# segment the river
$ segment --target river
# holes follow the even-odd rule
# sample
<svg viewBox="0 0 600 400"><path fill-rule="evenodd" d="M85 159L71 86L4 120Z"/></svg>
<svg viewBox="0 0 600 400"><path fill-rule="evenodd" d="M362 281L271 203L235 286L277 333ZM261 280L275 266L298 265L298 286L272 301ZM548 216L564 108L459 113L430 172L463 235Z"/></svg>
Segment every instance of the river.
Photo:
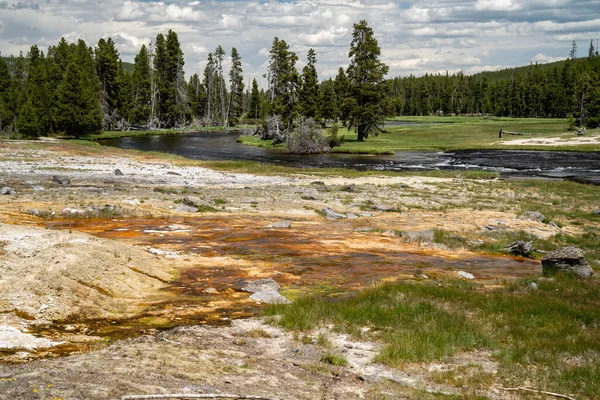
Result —
<svg viewBox="0 0 600 400"><path fill-rule="evenodd" d="M127 137L99 141L102 145L146 151L156 151L180 155L190 159L219 161L228 160L249 160L301 168L350 168L360 170L395 171L426 170L474 170L498 172L504 177L538 177L566 179L587 183L600 184L600 153L510 150L473 150L430 152L418 152L414 151L398 152L394 155L365 155L343 154L297 155L286 154L281 151L243 145L236 142L239 132L200 132L194 134Z"/></svg>

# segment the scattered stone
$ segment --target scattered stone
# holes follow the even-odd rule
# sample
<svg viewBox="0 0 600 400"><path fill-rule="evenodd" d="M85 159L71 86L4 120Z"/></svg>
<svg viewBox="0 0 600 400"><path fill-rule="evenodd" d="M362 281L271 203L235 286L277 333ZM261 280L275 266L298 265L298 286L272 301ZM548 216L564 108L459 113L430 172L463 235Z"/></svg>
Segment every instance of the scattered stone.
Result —
<svg viewBox="0 0 600 400"><path fill-rule="evenodd" d="M320 186L325 186L325 183L321 181L314 181L310 183L313 185Z"/></svg>
<svg viewBox="0 0 600 400"><path fill-rule="evenodd" d="M133 205L131 206L136 206L140 205L140 201L137 199L126 199L122 201L124 204Z"/></svg>
<svg viewBox="0 0 600 400"><path fill-rule="evenodd" d="M52 179L53 181L54 182L61 185L66 185L71 183L71 179L67 176L57 175L53 175Z"/></svg>
<svg viewBox="0 0 600 400"><path fill-rule="evenodd" d="M82 209L78 209L72 208L67 207L62 210L61 214L65 216L79 216L84 215L86 211Z"/></svg>
<svg viewBox="0 0 600 400"><path fill-rule="evenodd" d="M287 220L283 220L285 221L279 221L271 223L266 227L271 228L275 228L282 229L286 229L291 227L291 221Z"/></svg>
<svg viewBox="0 0 600 400"><path fill-rule="evenodd" d="M475 277L473 274L463 271L458 271L458 276L464 279L472 280L476 278Z"/></svg>
<svg viewBox="0 0 600 400"><path fill-rule="evenodd" d="M392 237L396 236L396 232L395 232L392 230L386 230L382 232L382 235L386 236L390 236Z"/></svg>
<svg viewBox="0 0 600 400"><path fill-rule="evenodd" d="M362 217L366 217L366 218L375 216L371 213L367 212L362 212L364 213L360 213L361 218Z"/></svg>
<svg viewBox="0 0 600 400"><path fill-rule="evenodd" d="M559 248L549 253L543 258L542 262L543 274L551 274L561 272L572 273L583 278L590 278L593 274L593 270L585 259L583 251L577 247L571 246Z"/></svg>
<svg viewBox="0 0 600 400"><path fill-rule="evenodd" d="M592 214L596 215L600 215L600 209L592 211Z"/></svg>
<svg viewBox="0 0 600 400"><path fill-rule="evenodd" d="M115 169L114 171L114 175L117 176L124 176L124 173L119 169Z"/></svg>
<svg viewBox="0 0 600 400"><path fill-rule="evenodd" d="M253 281L246 281L240 290L253 293L249 298L253 300L270 304L290 304L291 301L278 293L280 287L278 283L270 278Z"/></svg>
<svg viewBox="0 0 600 400"><path fill-rule="evenodd" d="M560 228L554 221L550 221L548 224L550 227L558 229Z"/></svg>
<svg viewBox="0 0 600 400"><path fill-rule="evenodd" d="M209 294L217 294L219 293L218 290L212 287L209 287L205 289L204 288L203 292Z"/></svg>
<svg viewBox="0 0 600 400"><path fill-rule="evenodd" d="M187 196L182 199L182 203L185 205L198 208L203 206L207 204L206 203L205 201L195 196Z"/></svg>
<svg viewBox="0 0 600 400"><path fill-rule="evenodd" d="M373 230L373 228L364 227L360 227L355 229L354 228L354 232L372 232Z"/></svg>
<svg viewBox="0 0 600 400"><path fill-rule="evenodd" d="M482 240L472 240L467 242L470 246L479 247L477 246L482 246L485 242Z"/></svg>
<svg viewBox="0 0 600 400"><path fill-rule="evenodd" d="M45 189L45 187L41 186L33 186L32 189L34 191L44 191Z"/></svg>
<svg viewBox="0 0 600 400"><path fill-rule="evenodd" d="M498 230L502 227L495 225L488 225L483 228L488 231L493 231Z"/></svg>
<svg viewBox="0 0 600 400"><path fill-rule="evenodd" d="M529 257L531 252L533 251L533 242L531 241L527 242L523 241L515 241L508 246L506 247L507 251L516 255L521 255L527 257Z"/></svg>
<svg viewBox="0 0 600 400"><path fill-rule="evenodd" d="M32 209L27 210L27 214L32 215L37 217L41 216L41 212L37 209L34 208Z"/></svg>
<svg viewBox="0 0 600 400"><path fill-rule="evenodd" d="M198 208L189 206L184 204L180 204L176 207L175 211L180 212L193 213L198 212Z"/></svg>
<svg viewBox="0 0 600 400"><path fill-rule="evenodd" d="M301 199L306 200L315 201L319 199L314 196L310 195L303 195L302 194Z"/></svg>
<svg viewBox="0 0 600 400"><path fill-rule="evenodd" d="M168 170L167 175L170 175L181 176L181 174L173 171L169 171Z"/></svg>
<svg viewBox="0 0 600 400"><path fill-rule="evenodd" d="M401 237L406 239L410 242L433 242L435 238L435 234L434 234L433 230L421 230L419 231L404 231L401 233Z"/></svg>
<svg viewBox="0 0 600 400"><path fill-rule="evenodd" d="M346 217L349 219L358 219L359 217L359 216L353 213L350 212L346 214Z"/></svg>
<svg viewBox="0 0 600 400"><path fill-rule="evenodd" d="M531 282L528 286L529 289L532 290L538 290L538 284L534 282Z"/></svg>
<svg viewBox="0 0 600 400"><path fill-rule="evenodd" d="M0 190L0 195L15 195L16 193L14 189L10 187L2 187Z"/></svg>
<svg viewBox="0 0 600 400"><path fill-rule="evenodd" d="M518 217L520 218L518 219L525 220L530 220L540 222L544 221L546 217L541 213L536 211L528 211Z"/></svg>
<svg viewBox="0 0 600 400"><path fill-rule="evenodd" d="M356 185L352 184L345 186L340 190L347 192L352 193L357 191L357 189Z"/></svg>
<svg viewBox="0 0 600 400"><path fill-rule="evenodd" d="M329 208L325 208L321 211L324 213L327 220L332 220L345 219L347 218L345 214L338 213L333 210Z"/></svg>

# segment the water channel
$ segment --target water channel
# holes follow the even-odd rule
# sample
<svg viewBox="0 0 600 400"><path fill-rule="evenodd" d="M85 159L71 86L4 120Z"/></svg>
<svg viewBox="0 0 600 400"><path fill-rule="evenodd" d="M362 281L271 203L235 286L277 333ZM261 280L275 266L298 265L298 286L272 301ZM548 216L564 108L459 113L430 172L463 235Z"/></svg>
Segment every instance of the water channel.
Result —
<svg viewBox="0 0 600 400"><path fill-rule="evenodd" d="M234 160L249 160L272 164L303 168L348 168L360 170L393 171L428 170L476 170L498 172L504 177L538 177L568 179L586 183L600 184L600 152L573 152L506 150L473 150L430 152L420 152L412 151L398 152L394 155L366 155L344 154L297 155L287 154L281 151L244 145L236 142L239 132L200 132L186 135L166 135L127 137L99 141L102 145L146 151L155 151L180 155L191 159L215 161Z"/></svg>

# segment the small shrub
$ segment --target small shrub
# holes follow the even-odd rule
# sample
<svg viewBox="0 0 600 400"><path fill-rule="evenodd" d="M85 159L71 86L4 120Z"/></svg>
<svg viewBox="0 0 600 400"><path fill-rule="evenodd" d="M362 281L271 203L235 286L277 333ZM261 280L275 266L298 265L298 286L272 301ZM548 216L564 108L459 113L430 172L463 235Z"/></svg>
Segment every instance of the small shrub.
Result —
<svg viewBox="0 0 600 400"><path fill-rule="evenodd" d="M285 147L287 153L298 154L316 154L330 151L330 147L328 144L328 139L317 126L314 120L308 118L304 118L299 121L298 129L288 134Z"/></svg>
<svg viewBox="0 0 600 400"><path fill-rule="evenodd" d="M348 361L343 357L335 354L330 353L326 353L321 357L320 361L334 366L346 366L348 365Z"/></svg>

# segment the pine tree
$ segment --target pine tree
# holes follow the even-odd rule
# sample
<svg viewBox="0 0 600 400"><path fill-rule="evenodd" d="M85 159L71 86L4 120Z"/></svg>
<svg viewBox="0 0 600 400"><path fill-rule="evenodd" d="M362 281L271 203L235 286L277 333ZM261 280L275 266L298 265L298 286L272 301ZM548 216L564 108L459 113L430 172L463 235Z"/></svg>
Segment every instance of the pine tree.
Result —
<svg viewBox="0 0 600 400"><path fill-rule="evenodd" d="M66 134L77 138L82 135L93 134L99 132L102 126L102 117L95 82L91 79L83 68L74 60L69 63L63 80L57 90L57 112L55 117L57 128Z"/></svg>
<svg viewBox="0 0 600 400"><path fill-rule="evenodd" d="M133 83L132 75L124 69L122 61L119 59L118 68L118 72L116 82L117 91L116 96L116 114L118 118L118 124L121 129L129 126L132 116L134 98Z"/></svg>
<svg viewBox="0 0 600 400"><path fill-rule="evenodd" d="M204 87L200 81L199 76L195 74L190 77L189 82L187 86L188 90L188 95L187 95L191 113L193 118L200 119L204 116L204 104L206 100L206 95Z"/></svg>
<svg viewBox="0 0 600 400"><path fill-rule="evenodd" d="M315 65L317 64L316 53L312 48L308 50L307 64L303 69L301 80L302 82L299 95L299 101L301 113L306 117L312 118L316 118L318 111L318 103L319 99L318 90L318 79Z"/></svg>
<svg viewBox="0 0 600 400"><path fill-rule="evenodd" d="M218 103L220 106L219 120L221 125L224 125L226 120L226 104L225 81L223 75L223 62L226 54L223 48L219 44L214 53L215 68L216 78L215 80L216 84L216 93L218 96Z"/></svg>
<svg viewBox="0 0 600 400"><path fill-rule="evenodd" d="M47 78L45 68L45 62L44 57L36 45L31 47L27 57L29 60L25 90L26 101L20 111L18 120L19 132L24 135L31 138L35 138L48 133L44 122L46 98L46 82Z"/></svg>
<svg viewBox="0 0 600 400"><path fill-rule="evenodd" d="M588 54L588 59L592 59L595 55L595 49L593 44L593 40L591 40Z"/></svg>
<svg viewBox="0 0 600 400"><path fill-rule="evenodd" d="M260 118L261 114L261 97L256 79L253 79L252 84L252 89L250 97L249 110L248 114L250 118L254 119L256 123L256 121Z"/></svg>
<svg viewBox="0 0 600 400"><path fill-rule="evenodd" d="M571 50L569 54L569 57L573 63L576 58L577 58L577 45L575 40L573 40Z"/></svg>
<svg viewBox="0 0 600 400"><path fill-rule="evenodd" d="M230 98L228 110L228 120L230 125L235 124L242 113L244 87L242 71L242 65L241 58L236 48L232 48L231 55L231 67L229 75L230 87Z"/></svg>
<svg viewBox="0 0 600 400"><path fill-rule="evenodd" d="M383 85L385 76L389 68L379 60L381 51L372 29L368 26L367 21L363 20L354 25L353 38L349 51L350 63L347 74L350 81L351 112L348 116L349 127L356 127L358 141L362 141L370 135L376 135L379 129L379 125L383 123L383 116L382 103L384 95Z"/></svg>
<svg viewBox="0 0 600 400"><path fill-rule="evenodd" d="M298 59L297 55L293 52L289 51L289 47L285 40L280 40L275 36L270 53L270 57L268 73L271 108L271 114L281 115L284 125L290 128L296 116L296 111L298 91L300 84L300 78L295 66Z"/></svg>
<svg viewBox="0 0 600 400"><path fill-rule="evenodd" d="M338 114L338 98L335 89L335 83L330 79L321 84L319 91L319 103L321 106L319 112L319 117L325 121L332 121L336 119Z"/></svg>
<svg viewBox="0 0 600 400"><path fill-rule="evenodd" d="M179 126L185 123L188 111L187 96L187 91L183 71L184 61L177 34L170 29L165 39L163 34L157 35L154 62L155 74L157 93L157 116L159 120L159 125L166 127L174 127Z"/></svg>
<svg viewBox="0 0 600 400"><path fill-rule="evenodd" d="M142 46L134 61L134 69L132 78L133 94L133 106L131 121L133 125L147 125L150 119L152 95L152 87L150 65L150 55L145 45Z"/></svg>
<svg viewBox="0 0 600 400"><path fill-rule="evenodd" d="M336 118L343 121L347 120L347 116L349 112L348 104L349 106L348 98L350 90L350 83L344 69L340 67L337 75L334 82L337 99L338 111Z"/></svg>
<svg viewBox="0 0 600 400"><path fill-rule="evenodd" d="M208 119L210 125L212 125L213 115L213 100L215 89L214 91L215 72L214 61L212 53L208 53L207 64L204 71L203 78L203 84L206 89L207 96L206 99L206 116Z"/></svg>
<svg viewBox="0 0 600 400"><path fill-rule="evenodd" d="M103 114L103 127L110 130L114 129L114 125L119 118L115 113L118 107L119 87L118 89L119 62L119 55L114 42L110 37L106 40L101 38L95 51L95 57L97 73L101 86L101 106Z"/></svg>
<svg viewBox="0 0 600 400"><path fill-rule="evenodd" d="M13 114L12 107L12 98L11 94L12 90L13 82L8 66L4 59L0 56L0 135L4 132L6 127L10 126Z"/></svg>

